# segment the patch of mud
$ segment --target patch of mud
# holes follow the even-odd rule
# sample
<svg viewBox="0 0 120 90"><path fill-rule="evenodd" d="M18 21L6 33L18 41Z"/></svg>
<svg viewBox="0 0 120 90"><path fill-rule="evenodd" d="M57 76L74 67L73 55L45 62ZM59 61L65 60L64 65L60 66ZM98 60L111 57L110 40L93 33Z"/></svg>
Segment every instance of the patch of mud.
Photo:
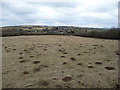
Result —
<svg viewBox="0 0 120 90"><path fill-rule="evenodd" d="M47 51L47 49L44 49L44 51Z"/></svg>
<svg viewBox="0 0 120 90"><path fill-rule="evenodd" d="M61 58L65 58L65 56L61 56Z"/></svg>
<svg viewBox="0 0 120 90"><path fill-rule="evenodd" d="M25 63L30 61L28 60L23 60L19 61L19 63Z"/></svg>
<svg viewBox="0 0 120 90"><path fill-rule="evenodd" d="M7 50L6 52L11 52Z"/></svg>
<svg viewBox="0 0 120 90"><path fill-rule="evenodd" d="M30 48L30 50L35 50L32 48Z"/></svg>
<svg viewBox="0 0 120 90"><path fill-rule="evenodd" d="M23 59L23 57L19 57L19 59Z"/></svg>
<svg viewBox="0 0 120 90"><path fill-rule="evenodd" d="M120 89L120 85L119 84L115 84L114 88L118 89L119 90Z"/></svg>
<svg viewBox="0 0 120 90"><path fill-rule="evenodd" d="M68 64L65 62L63 62L63 65Z"/></svg>
<svg viewBox="0 0 120 90"><path fill-rule="evenodd" d="M61 52L65 52L65 49L63 48L57 51Z"/></svg>
<svg viewBox="0 0 120 90"><path fill-rule="evenodd" d="M23 54L21 51L19 54Z"/></svg>
<svg viewBox="0 0 120 90"><path fill-rule="evenodd" d="M88 66L88 68L94 68L94 66Z"/></svg>
<svg viewBox="0 0 120 90"><path fill-rule="evenodd" d="M61 46L63 45L59 45L57 46Z"/></svg>
<svg viewBox="0 0 120 90"><path fill-rule="evenodd" d="M102 45L99 47L104 47Z"/></svg>
<svg viewBox="0 0 120 90"><path fill-rule="evenodd" d="M28 71L24 71L23 74L25 74L25 75L30 73Z"/></svg>
<svg viewBox="0 0 120 90"><path fill-rule="evenodd" d="M28 50L23 50L26 51Z"/></svg>
<svg viewBox="0 0 120 90"><path fill-rule="evenodd" d="M95 46L93 49L97 49Z"/></svg>
<svg viewBox="0 0 120 90"><path fill-rule="evenodd" d="M80 78L84 75L77 75L77 78Z"/></svg>
<svg viewBox="0 0 120 90"><path fill-rule="evenodd" d="M45 68L43 67L48 68L48 66L46 65L40 65L41 68Z"/></svg>
<svg viewBox="0 0 120 90"><path fill-rule="evenodd" d="M67 52L63 52L63 54L69 54Z"/></svg>
<svg viewBox="0 0 120 90"><path fill-rule="evenodd" d="M3 47L6 48L7 48L7 46Z"/></svg>
<svg viewBox="0 0 120 90"><path fill-rule="evenodd" d="M57 77L54 77L51 79L56 80L57 80Z"/></svg>
<svg viewBox="0 0 120 90"><path fill-rule="evenodd" d="M7 72L2 72L2 74L7 74L11 71L5 71Z"/></svg>
<svg viewBox="0 0 120 90"><path fill-rule="evenodd" d="M79 56L82 54L77 54Z"/></svg>
<svg viewBox="0 0 120 90"><path fill-rule="evenodd" d="M30 58L33 58L35 56L30 56Z"/></svg>
<svg viewBox="0 0 120 90"><path fill-rule="evenodd" d="M41 68L36 68L35 67L34 72L37 72L41 70Z"/></svg>
<svg viewBox="0 0 120 90"><path fill-rule="evenodd" d="M79 85L81 82L82 81L78 81Z"/></svg>
<svg viewBox="0 0 120 90"><path fill-rule="evenodd" d="M41 83L40 84L44 86L48 86L49 84L49 82L45 81L41 81Z"/></svg>
<svg viewBox="0 0 120 90"><path fill-rule="evenodd" d="M115 51L116 56L117 55L120 55L120 52L119 51Z"/></svg>
<svg viewBox="0 0 120 90"><path fill-rule="evenodd" d="M103 68L106 68L104 69L111 70L115 70L115 68L113 67L108 66Z"/></svg>
<svg viewBox="0 0 120 90"><path fill-rule="evenodd" d="M95 64L99 64L99 65L103 63L101 62L95 62Z"/></svg>
<svg viewBox="0 0 120 90"><path fill-rule="evenodd" d="M74 61L77 60L73 57L71 57L70 60Z"/></svg>
<svg viewBox="0 0 120 90"><path fill-rule="evenodd" d="M67 76L62 79L64 82L68 82L72 80L73 79L69 76Z"/></svg>
<svg viewBox="0 0 120 90"><path fill-rule="evenodd" d="M76 65L83 65L83 63L79 63Z"/></svg>
<svg viewBox="0 0 120 90"><path fill-rule="evenodd" d="M104 60L107 61L112 61L110 60Z"/></svg>
<svg viewBox="0 0 120 90"><path fill-rule="evenodd" d="M41 62L39 61L33 61L34 64L39 64Z"/></svg>

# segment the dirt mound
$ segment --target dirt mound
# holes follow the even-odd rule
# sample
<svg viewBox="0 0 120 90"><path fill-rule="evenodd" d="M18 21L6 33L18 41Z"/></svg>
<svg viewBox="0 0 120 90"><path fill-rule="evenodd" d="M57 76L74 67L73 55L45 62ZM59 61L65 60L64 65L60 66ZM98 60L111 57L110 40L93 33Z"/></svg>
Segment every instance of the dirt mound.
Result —
<svg viewBox="0 0 120 90"><path fill-rule="evenodd" d="M113 67L108 66L103 68L106 68L104 69L111 70L115 70L115 68Z"/></svg>
<svg viewBox="0 0 120 90"><path fill-rule="evenodd" d="M68 82L72 80L73 79L69 76L65 77L62 79L64 82Z"/></svg>
<svg viewBox="0 0 120 90"><path fill-rule="evenodd" d="M41 62L39 61L33 61L34 64L39 64Z"/></svg>
<svg viewBox="0 0 120 90"><path fill-rule="evenodd" d="M73 57L71 57L70 60L74 61L77 60Z"/></svg>

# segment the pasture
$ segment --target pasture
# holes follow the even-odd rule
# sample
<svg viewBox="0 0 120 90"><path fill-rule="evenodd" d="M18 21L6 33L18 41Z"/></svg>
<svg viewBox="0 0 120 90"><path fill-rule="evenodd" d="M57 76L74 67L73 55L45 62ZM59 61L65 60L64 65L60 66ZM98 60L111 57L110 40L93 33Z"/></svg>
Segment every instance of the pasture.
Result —
<svg viewBox="0 0 120 90"><path fill-rule="evenodd" d="M18 36L6 37L2 37L2 82L3 88L112 88L117 86L118 84L118 56L120 55L118 49L118 40L97 39L93 38L88 38L73 36L65 36L45 35L41 35L39 36Z"/></svg>

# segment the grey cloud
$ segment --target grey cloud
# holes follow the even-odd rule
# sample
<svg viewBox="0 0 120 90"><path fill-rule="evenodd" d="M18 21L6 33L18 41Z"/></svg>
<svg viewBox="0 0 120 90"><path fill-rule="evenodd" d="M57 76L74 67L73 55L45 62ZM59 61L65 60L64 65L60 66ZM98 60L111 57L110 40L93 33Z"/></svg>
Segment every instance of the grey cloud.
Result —
<svg viewBox="0 0 120 90"><path fill-rule="evenodd" d="M9 2L3 2L2 5L3 11L6 10L7 12L7 10L18 15L20 14L23 15L21 14L26 14L33 13L37 11L38 10L34 9L34 6L33 5L29 6L31 5L27 6L28 4L26 2L26 5L17 6L17 2L16 4L13 4Z"/></svg>
<svg viewBox="0 0 120 90"><path fill-rule="evenodd" d="M3 11L3 18L2 16L3 25L1 26L10 25L15 25L36 24L43 23L47 25L53 25L55 22L62 23L61 25L69 25L86 26L93 26L108 27L117 26L117 22L115 22L116 18L117 18L116 15L115 11L117 8L115 3L112 7L108 6L105 6L105 5L97 7L94 7L86 9L86 7L83 7L85 6L78 3L70 2L32 2L18 3L4 2L2 3ZM93 15L97 13L97 15L104 13L106 16L103 18ZM76 9L76 7L78 7L81 9ZM82 15L83 13L83 17ZM84 15L85 13L85 17ZM109 19L108 17L109 15Z"/></svg>
<svg viewBox="0 0 120 90"><path fill-rule="evenodd" d="M74 2L38 2L40 3L36 2L28 2L28 4L42 6L47 6L55 8L59 8L70 7L68 8L72 7L76 7L78 4Z"/></svg>

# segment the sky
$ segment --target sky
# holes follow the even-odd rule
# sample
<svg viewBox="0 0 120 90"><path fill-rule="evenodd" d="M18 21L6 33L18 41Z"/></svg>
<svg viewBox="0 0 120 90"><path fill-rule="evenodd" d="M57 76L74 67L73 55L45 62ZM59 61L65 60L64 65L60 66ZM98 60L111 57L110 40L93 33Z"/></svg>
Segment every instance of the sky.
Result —
<svg viewBox="0 0 120 90"><path fill-rule="evenodd" d="M26 25L40 25L59 26L70 26L89 27L100 27L107 28L114 27L118 27L118 1L120 0L69 0L66 2L62 0L40 0L20 0L2 0L0 5L1 9L0 20L0 26L7 26Z"/></svg>

